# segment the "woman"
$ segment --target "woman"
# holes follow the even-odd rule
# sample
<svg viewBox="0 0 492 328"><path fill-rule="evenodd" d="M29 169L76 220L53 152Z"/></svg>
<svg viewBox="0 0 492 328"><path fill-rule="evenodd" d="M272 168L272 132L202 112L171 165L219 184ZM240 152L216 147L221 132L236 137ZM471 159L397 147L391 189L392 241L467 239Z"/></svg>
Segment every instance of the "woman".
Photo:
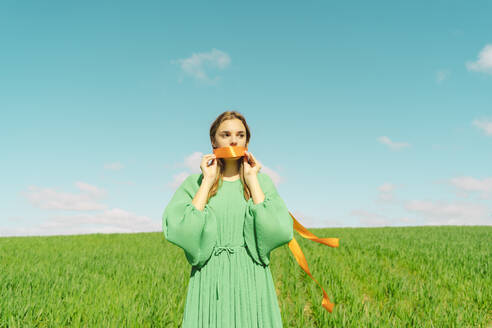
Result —
<svg viewBox="0 0 492 328"><path fill-rule="evenodd" d="M266 174L259 172L261 165L249 151L239 159L216 158L213 153L204 155L200 165L202 173L189 175L176 191L163 213L163 233L168 241L182 248L192 268L186 298L182 328L220 327L224 328L239 327L243 328L256 327L283 327L276 292L269 265L272 250L289 242L293 237L293 221L284 202L280 197L270 177ZM213 148L233 146L249 146L250 130L243 116L235 111L226 111L217 117L210 129L210 137Z"/></svg>

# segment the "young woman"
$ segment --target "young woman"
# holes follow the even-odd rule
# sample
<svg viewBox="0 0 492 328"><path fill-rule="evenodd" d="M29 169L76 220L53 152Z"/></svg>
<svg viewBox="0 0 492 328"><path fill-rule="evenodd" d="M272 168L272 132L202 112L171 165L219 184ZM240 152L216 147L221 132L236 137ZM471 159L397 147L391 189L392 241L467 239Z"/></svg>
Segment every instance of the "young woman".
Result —
<svg viewBox="0 0 492 328"><path fill-rule="evenodd" d="M189 175L177 190L165 209L163 216L163 233L168 241L182 248L192 268L186 298L182 328L220 327L225 328L237 327L246 328L282 328L282 322L275 288L269 265L272 250L289 242L293 237L293 221L284 202L279 195L271 178L267 174L259 172L262 164L249 152L240 158L217 158L213 153L204 155L200 165L202 173ZM210 128L210 137L213 148L233 146L249 146L250 131L244 117L236 111L227 111L218 116Z"/></svg>

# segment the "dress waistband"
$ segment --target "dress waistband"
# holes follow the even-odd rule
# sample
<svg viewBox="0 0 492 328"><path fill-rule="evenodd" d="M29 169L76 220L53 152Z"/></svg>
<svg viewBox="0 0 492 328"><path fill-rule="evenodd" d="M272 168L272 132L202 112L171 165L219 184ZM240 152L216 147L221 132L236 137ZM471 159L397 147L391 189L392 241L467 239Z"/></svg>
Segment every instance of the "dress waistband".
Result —
<svg viewBox="0 0 492 328"><path fill-rule="evenodd" d="M242 248L243 248L247 247L246 243L241 245L223 245L219 246L219 245L214 246L214 250L213 254L217 256L223 252L223 251L227 251L228 256L234 253ZM222 282L220 282L217 278L216 283L216 294L218 300L221 295L222 295Z"/></svg>
<svg viewBox="0 0 492 328"><path fill-rule="evenodd" d="M217 246L219 245L214 246L214 255L218 255L222 253L223 251L227 251L229 253L227 254L232 254L236 251L242 248L246 247L246 244L241 244L243 245L234 245L236 246L231 245L227 245Z"/></svg>

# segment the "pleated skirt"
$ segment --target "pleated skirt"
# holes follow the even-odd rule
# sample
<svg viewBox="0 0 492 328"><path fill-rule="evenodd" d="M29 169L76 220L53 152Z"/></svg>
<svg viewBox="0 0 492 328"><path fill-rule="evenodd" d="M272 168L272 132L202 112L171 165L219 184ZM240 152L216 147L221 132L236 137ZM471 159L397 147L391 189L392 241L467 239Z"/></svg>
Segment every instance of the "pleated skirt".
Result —
<svg viewBox="0 0 492 328"><path fill-rule="evenodd" d="M276 291L269 266L262 266L253 261L244 245L238 245L216 246L208 262L201 268L192 267L190 278L188 286L182 324L182 328L260 328L282 328L282 321Z"/></svg>

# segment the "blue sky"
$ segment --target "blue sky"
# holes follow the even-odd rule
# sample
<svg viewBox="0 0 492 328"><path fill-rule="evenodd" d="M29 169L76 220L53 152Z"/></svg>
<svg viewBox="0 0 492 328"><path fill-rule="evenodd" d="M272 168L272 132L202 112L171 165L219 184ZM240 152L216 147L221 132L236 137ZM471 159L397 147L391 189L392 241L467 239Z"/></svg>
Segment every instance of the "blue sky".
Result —
<svg viewBox="0 0 492 328"><path fill-rule="evenodd" d="M0 96L1 196L0 236L160 231L163 210L177 187L190 173L198 173L201 155L212 152L208 135L210 125L221 112L235 109L245 116L253 134L248 148L263 165L262 171L270 175L292 214L306 227L366 227L434 225L492 225L492 33L491 1L379 1L229 2L87 1L80 3L61 1L4 1L0 2Z"/></svg>

